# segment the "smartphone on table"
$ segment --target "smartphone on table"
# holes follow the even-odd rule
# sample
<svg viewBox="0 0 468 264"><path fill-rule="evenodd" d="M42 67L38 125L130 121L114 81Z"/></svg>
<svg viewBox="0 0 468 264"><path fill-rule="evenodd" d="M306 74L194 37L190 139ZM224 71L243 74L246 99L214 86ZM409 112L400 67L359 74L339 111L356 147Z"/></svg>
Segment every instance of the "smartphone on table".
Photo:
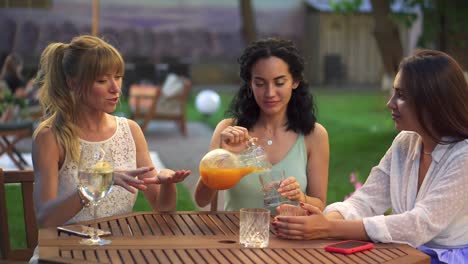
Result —
<svg viewBox="0 0 468 264"><path fill-rule="evenodd" d="M87 226L83 225L66 225L68 226L63 226L57 227L57 230L71 234L76 235L83 237L91 237L94 232L95 229L97 230L97 234L98 236L102 236L111 235L111 232Z"/></svg>
<svg viewBox="0 0 468 264"><path fill-rule="evenodd" d="M370 242L353 240L347 240L327 245L325 248L326 251L335 253L350 254L357 252L374 248L374 244Z"/></svg>

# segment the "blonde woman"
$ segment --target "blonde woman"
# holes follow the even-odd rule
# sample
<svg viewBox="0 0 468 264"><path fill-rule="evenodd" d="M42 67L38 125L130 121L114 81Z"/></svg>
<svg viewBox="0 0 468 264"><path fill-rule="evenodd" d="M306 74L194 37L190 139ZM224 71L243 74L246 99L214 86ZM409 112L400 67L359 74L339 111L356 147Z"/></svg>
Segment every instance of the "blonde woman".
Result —
<svg viewBox="0 0 468 264"><path fill-rule="evenodd" d="M39 93L39 99L47 117L38 127L33 136L33 162L35 174L34 198L38 224L41 227L57 226L92 219L93 214L88 206L89 202L77 189L77 163L81 146L99 143L107 145L113 151L115 167L124 169L115 174L115 185L107 196L100 203L98 210L98 217L102 217L131 212L137 197L137 189L142 190L146 198L154 210L166 211L175 210L176 204L176 183L185 179L191 172L186 170L163 170L159 172L155 169L149 155L146 141L138 124L128 119L111 115L115 109L121 94L122 78L124 71L124 62L118 51L100 38L85 35L74 38L70 43L52 43L41 54L40 69L44 73Z"/></svg>

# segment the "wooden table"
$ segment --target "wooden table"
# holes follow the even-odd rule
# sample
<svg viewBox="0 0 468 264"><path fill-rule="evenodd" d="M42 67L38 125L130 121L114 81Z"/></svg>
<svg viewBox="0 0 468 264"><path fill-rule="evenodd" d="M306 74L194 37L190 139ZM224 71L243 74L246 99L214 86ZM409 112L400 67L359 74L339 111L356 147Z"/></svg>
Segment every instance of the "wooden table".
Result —
<svg viewBox="0 0 468 264"><path fill-rule="evenodd" d="M106 238L113 240L111 245L98 247L90 246L82 246L78 242L81 238L57 231L55 228L41 229L39 233L39 254L41 261L48 262L87 263L429 263L430 257L407 245L389 244L376 244L374 249L349 255L329 253L324 250L324 246L336 241L330 240L297 241L280 239L271 234L268 248L260 249L244 248L238 243L239 225L239 212L174 212L168 213L146 212L139 212L99 219L99 228L112 231L112 235ZM83 222L92 226L92 222Z"/></svg>

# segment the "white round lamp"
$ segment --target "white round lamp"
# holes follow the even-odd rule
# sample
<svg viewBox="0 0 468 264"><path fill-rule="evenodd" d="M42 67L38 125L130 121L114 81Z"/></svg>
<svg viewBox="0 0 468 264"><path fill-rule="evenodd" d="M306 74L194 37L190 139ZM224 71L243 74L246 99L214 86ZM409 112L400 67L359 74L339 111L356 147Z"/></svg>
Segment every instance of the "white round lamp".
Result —
<svg viewBox="0 0 468 264"><path fill-rule="evenodd" d="M197 110L204 115L210 115L214 113L219 110L220 104L220 97L215 91L206 89L200 92L196 97L195 103L196 105Z"/></svg>

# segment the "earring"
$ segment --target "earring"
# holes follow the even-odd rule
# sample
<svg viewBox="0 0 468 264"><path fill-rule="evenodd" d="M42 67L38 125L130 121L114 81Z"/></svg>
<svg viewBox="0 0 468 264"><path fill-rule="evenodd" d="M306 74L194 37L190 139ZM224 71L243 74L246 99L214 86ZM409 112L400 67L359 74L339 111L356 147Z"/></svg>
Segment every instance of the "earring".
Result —
<svg viewBox="0 0 468 264"><path fill-rule="evenodd" d="M247 89L247 97L252 98L250 97L254 97L253 96L252 88L250 87L245 88Z"/></svg>

